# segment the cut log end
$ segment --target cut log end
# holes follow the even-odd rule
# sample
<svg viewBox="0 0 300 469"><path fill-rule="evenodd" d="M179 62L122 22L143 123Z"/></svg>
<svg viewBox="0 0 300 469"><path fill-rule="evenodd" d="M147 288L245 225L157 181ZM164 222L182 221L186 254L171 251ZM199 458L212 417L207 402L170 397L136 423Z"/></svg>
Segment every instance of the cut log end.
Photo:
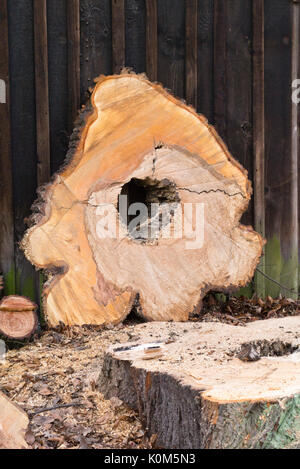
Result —
<svg viewBox="0 0 300 469"><path fill-rule="evenodd" d="M37 326L37 316L36 312L37 306L30 300L21 296L13 295L14 296L5 297L0 303L0 333L5 339L14 340L22 340L29 339L35 331Z"/></svg>
<svg viewBox="0 0 300 469"><path fill-rule="evenodd" d="M252 277L262 251L263 239L250 228L240 225L239 221L250 200L251 190L246 171L233 159L221 139L204 118L166 92L162 87L134 74L124 74L119 76L100 77L91 98L93 112L84 114L84 124L74 132L81 137L71 160L44 192L44 199L39 220L27 233L23 242L23 247L28 258L36 267L51 270L51 279L44 291L44 309L50 325L54 326L62 322L68 325L117 323L123 320L130 311L135 300L139 297L139 311L148 320L187 320L209 289L228 291L246 284ZM145 209L137 224L135 216L141 203Z"/></svg>

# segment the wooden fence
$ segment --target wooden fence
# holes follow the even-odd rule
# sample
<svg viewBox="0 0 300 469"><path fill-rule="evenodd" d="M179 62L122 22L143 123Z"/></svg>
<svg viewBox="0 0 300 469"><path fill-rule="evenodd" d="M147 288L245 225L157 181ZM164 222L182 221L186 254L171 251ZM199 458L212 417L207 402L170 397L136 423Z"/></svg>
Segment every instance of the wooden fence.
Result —
<svg viewBox="0 0 300 469"><path fill-rule="evenodd" d="M39 298L41 277L25 259L18 245L24 233L31 206L35 199L37 186L46 182L64 161L70 133L78 110L88 96L94 78L100 74L118 73L124 65L138 72L146 72L149 78L160 82L177 96L192 104L214 124L234 156L248 171L254 186L254 196L244 220L248 224L253 224L268 240L260 270L287 288L281 287L258 273L255 282L247 288L249 294L255 289L260 294L294 296L298 294L299 234L299 192L299 114L297 104L292 101L292 81L299 77L299 1L283 0L0 0L0 79L6 83L6 103L0 102L0 268L5 274L5 293L19 292L35 299Z"/></svg>

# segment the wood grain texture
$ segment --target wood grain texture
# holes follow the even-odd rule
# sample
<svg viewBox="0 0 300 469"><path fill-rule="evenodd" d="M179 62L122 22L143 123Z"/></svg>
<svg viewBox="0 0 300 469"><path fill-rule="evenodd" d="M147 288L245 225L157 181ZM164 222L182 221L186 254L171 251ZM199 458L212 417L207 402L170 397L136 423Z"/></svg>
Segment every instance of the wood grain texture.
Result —
<svg viewBox="0 0 300 469"><path fill-rule="evenodd" d="M265 122L264 91L264 0L255 0L253 3L253 140L254 162L254 207L255 229L265 238ZM258 272L255 279L256 291L258 295L265 297L265 278ZM265 274L265 260L263 255L260 262L260 270Z"/></svg>
<svg viewBox="0 0 300 469"><path fill-rule="evenodd" d="M82 127L74 130L80 139L69 165L57 175L53 183L44 192L40 216L24 238L23 247L28 258L39 268L55 271L44 291L46 313L50 324L88 324L117 323L127 316L138 294L142 316L157 321L163 319L187 320L190 312L199 307L201 299L210 288L228 290L245 284L252 276L260 255L263 241L251 228L239 225L239 220L248 203L251 191L245 170L234 160L215 131L204 118L166 92L161 86L150 83L141 75L123 74L118 76L100 77L91 99L91 112L81 116ZM205 206L203 226L205 243L195 246L188 245L189 232L176 238L160 232L149 242L138 242L128 235L127 226L122 225L117 210L119 197L125 184L133 180L145 181L152 186L160 182L160 191L167 182L173 187L179 202L174 209L174 219L168 223L172 232L176 223L181 223L180 212L184 207L185 224L189 216L184 204L198 203ZM98 231L101 224L101 207L106 209L111 217L117 221L118 235L101 236ZM164 142L157 149L155 142Z"/></svg>
<svg viewBox="0 0 300 469"><path fill-rule="evenodd" d="M28 445L25 440L26 433L28 429L29 425L29 420L25 412L20 408L12 402L2 393L0 393L0 410L1 408L0 417L0 449L29 449Z"/></svg>
<svg viewBox="0 0 300 469"><path fill-rule="evenodd" d="M113 65L113 73L120 73L122 69L125 65L125 4L125 0L112 0L112 43Z"/></svg>
<svg viewBox="0 0 300 469"><path fill-rule="evenodd" d="M157 435L156 445L163 448L178 449L299 449L300 383L299 363L300 353L280 355L293 350L292 342L299 347L300 317L288 318L254 322L243 327L217 323L188 324L152 323L135 326L135 342L117 344L110 347L106 352L99 381L99 388L106 398L117 397L139 413L140 420L149 435ZM261 359L255 363L243 361L236 358L248 343L253 343ZM161 354L148 360L138 349L151 345L161 348Z"/></svg>
<svg viewBox="0 0 300 469"><path fill-rule="evenodd" d="M5 293L8 294L13 292L15 288L14 257L14 237L13 204L12 172L11 155L10 105L9 60L7 3L6 0L0 4L0 80L2 80L2 97L4 102L0 102L0 119L1 123L0 142L0 271L4 274L5 288Z"/></svg>
<svg viewBox="0 0 300 469"><path fill-rule="evenodd" d="M0 310L0 337L5 340L16 341L20 344L20 342L29 339L33 334L36 328L37 322L37 318L36 313L32 311L26 312L6 312Z"/></svg>
<svg viewBox="0 0 300 469"><path fill-rule="evenodd" d="M35 78L36 100L36 108L37 160L37 180L39 186L49 181L50 177L50 141L49 118L49 98L48 75L48 52L47 29L47 11L46 0L36 0L34 3L34 33L35 55Z"/></svg>
<svg viewBox="0 0 300 469"><path fill-rule="evenodd" d="M197 29L198 21L197 17L198 9L198 0L186 0L186 19L185 17L186 24L186 81L185 79L186 87L186 99L187 103L193 105L196 110L197 108L197 48L198 38Z"/></svg>
<svg viewBox="0 0 300 469"><path fill-rule="evenodd" d="M147 0L146 3L146 62L147 60L146 69L147 75L151 81L157 81L158 51L158 33L157 29L158 27L158 23L157 14L158 16L157 7L157 0Z"/></svg>
<svg viewBox="0 0 300 469"><path fill-rule="evenodd" d="M80 0L67 0L68 34L68 77L69 99L69 132L73 131L72 130L80 108Z"/></svg>

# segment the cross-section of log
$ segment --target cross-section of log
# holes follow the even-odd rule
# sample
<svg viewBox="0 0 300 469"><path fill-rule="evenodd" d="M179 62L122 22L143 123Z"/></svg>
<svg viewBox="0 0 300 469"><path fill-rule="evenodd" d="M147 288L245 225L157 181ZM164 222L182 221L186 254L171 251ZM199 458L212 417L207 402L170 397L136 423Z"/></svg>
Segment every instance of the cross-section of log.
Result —
<svg viewBox="0 0 300 469"><path fill-rule="evenodd" d="M20 340L29 339L35 331L37 326L37 315L36 313L37 305L27 298L13 294L12 296L4 297L0 303L0 333L5 339Z"/></svg>
<svg viewBox="0 0 300 469"><path fill-rule="evenodd" d="M25 440L25 438L29 423L28 415L21 409L10 401L4 394L0 393L0 449L28 449L28 446Z"/></svg>
<svg viewBox="0 0 300 469"><path fill-rule="evenodd" d="M139 412L141 420L151 435L157 434L157 447L187 449L288 448L300 448L300 317L281 318L251 323L245 327L216 323L147 323L135 327L136 341L112 346L106 353L99 383L99 390L108 398L115 396Z"/></svg>
<svg viewBox="0 0 300 469"><path fill-rule="evenodd" d="M100 77L91 98L91 106L84 111L73 136L69 162L44 191L42 200L39 204L41 213L23 241L23 247L28 258L35 266L53 272L44 292L46 313L50 325L64 324L90 324L116 323L124 319L138 298L141 315L152 320L187 320L189 314L200 305L201 299L210 288L224 291L244 285L251 279L262 251L263 239L250 228L240 225L239 221L249 202L251 190L246 171L232 158L222 140L204 118L166 92L162 87L134 74L123 74L119 76Z"/></svg>

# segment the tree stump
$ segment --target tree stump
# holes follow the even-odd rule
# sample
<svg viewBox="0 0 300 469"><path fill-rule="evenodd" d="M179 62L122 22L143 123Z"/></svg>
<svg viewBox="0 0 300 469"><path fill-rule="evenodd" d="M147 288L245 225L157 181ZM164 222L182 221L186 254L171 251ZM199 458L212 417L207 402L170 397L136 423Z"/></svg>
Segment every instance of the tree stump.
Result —
<svg viewBox="0 0 300 469"><path fill-rule="evenodd" d="M44 310L50 325L55 326L61 322L68 325L118 323L124 319L136 302L143 317L150 320L187 320L190 313L200 308L203 296L210 290L230 291L246 284L251 279L262 252L263 240L251 227L240 225L240 217L247 208L251 195L251 187L245 170L235 161L214 129L192 109L166 92L160 85L151 83L143 76L125 73L119 76L100 77L91 98L91 105L84 110L73 135L68 163L41 194L34 226L26 234L23 245L27 258L38 268L45 269L49 274L49 281L44 290Z"/></svg>
<svg viewBox="0 0 300 469"><path fill-rule="evenodd" d="M300 448L300 317L281 318L249 323L245 327L216 323L147 323L135 327L135 341L110 347L106 353L98 388L106 398L117 397L137 411L149 435L156 434L158 447L184 449L293 448Z"/></svg>

